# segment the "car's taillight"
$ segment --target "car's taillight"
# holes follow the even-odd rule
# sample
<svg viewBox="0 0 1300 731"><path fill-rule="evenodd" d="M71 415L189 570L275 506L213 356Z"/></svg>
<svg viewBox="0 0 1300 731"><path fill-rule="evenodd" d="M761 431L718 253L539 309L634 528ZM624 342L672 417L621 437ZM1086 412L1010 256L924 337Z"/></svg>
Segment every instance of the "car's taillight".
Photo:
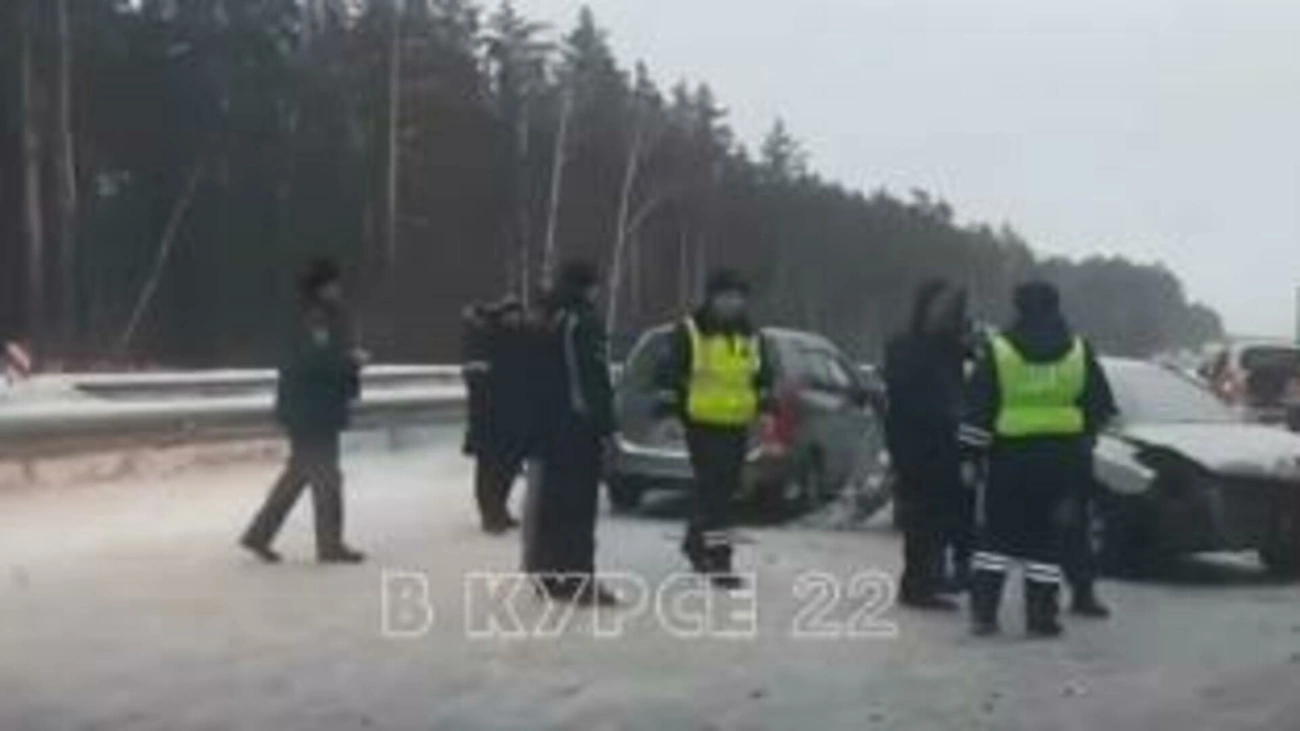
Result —
<svg viewBox="0 0 1300 731"><path fill-rule="evenodd" d="M787 453L794 446L796 427L795 394L789 390L783 390L778 396L771 412L763 416L759 426L760 446L765 453L779 455Z"/></svg>
<svg viewBox="0 0 1300 731"><path fill-rule="evenodd" d="M1245 393L1244 384L1241 378L1235 373L1229 373L1220 379L1217 390L1221 399L1230 404L1235 404L1241 401L1244 397Z"/></svg>

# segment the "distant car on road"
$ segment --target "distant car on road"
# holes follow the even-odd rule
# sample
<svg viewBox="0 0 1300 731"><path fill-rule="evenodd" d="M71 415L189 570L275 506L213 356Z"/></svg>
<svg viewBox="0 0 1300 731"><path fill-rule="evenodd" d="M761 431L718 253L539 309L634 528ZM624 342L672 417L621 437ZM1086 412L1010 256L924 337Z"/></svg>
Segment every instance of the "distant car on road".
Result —
<svg viewBox="0 0 1300 731"><path fill-rule="evenodd" d="M1239 341L1214 351L1200 369L1200 375L1225 403L1240 410L1248 419L1268 424L1289 424L1294 428L1294 420L1300 410L1300 346L1283 341Z"/></svg>
<svg viewBox="0 0 1300 731"><path fill-rule="evenodd" d="M1143 362L1109 359L1102 363L1113 385L1123 417L1099 441L1096 457L1097 477L1103 488L1094 534L1101 560L1112 569L1135 568L1154 559L1180 554L1220 551L1256 551L1268 569L1277 575L1294 576L1300 571L1300 435L1245 421L1197 382L1173 370Z"/></svg>
<svg viewBox="0 0 1300 731"><path fill-rule="evenodd" d="M770 328L762 332L772 357L776 405L772 414L765 416L752 436L741 500L753 502L773 518L815 508L837 494L859 467L878 456L883 439L877 412L880 390L828 339L814 334ZM628 356L616 392L619 432L607 475L608 496L616 510L635 510L648 490L679 490L687 488L694 477L686 448L684 428L678 419L660 414L656 374L671 347L672 325L665 325L646 332Z"/></svg>

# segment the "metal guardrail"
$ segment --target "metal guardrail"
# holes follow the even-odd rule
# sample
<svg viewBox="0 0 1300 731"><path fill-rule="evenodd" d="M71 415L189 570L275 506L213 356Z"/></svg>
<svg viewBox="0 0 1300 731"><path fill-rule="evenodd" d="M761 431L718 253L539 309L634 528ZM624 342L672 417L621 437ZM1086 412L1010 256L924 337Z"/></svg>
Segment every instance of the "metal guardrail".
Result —
<svg viewBox="0 0 1300 731"><path fill-rule="evenodd" d="M127 446L159 445L266 437L279 432L274 416L274 378L266 383L260 374L227 374L219 376L204 375L197 391L184 391L186 380L176 376L168 386L173 397L126 400L119 398L87 398L9 402L0 409L0 457L28 457L40 454L65 454ZM353 407L353 427L363 429L413 424L451 423L464 417L466 397L464 387L442 373L424 375L419 386L368 377L362 398ZM254 388L253 392L214 396L204 390L213 386L233 384Z"/></svg>
<svg viewBox="0 0 1300 731"><path fill-rule="evenodd" d="M260 390L269 391L275 387L277 372L273 369L252 370L221 370L175 373L86 374L70 374L59 377L73 390L82 394L108 399L163 398L179 395L213 395L247 393ZM437 365L375 365L363 370L363 385L368 388L435 383L444 384L461 382L461 370L459 366Z"/></svg>
<svg viewBox="0 0 1300 731"><path fill-rule="evenodd" d="M270 436L278 431L273 414L276 373L272 370L231 370L210 372L70 375L56 376L55 397L0 402L0 457L110 449L120 445L172 444ZM386 365L368 367L363 374L363 396L353 409L353 425L360 430L393 425L451 423L464 418L466 395L459 366L443 365L419 366ZM611 366L616 380L621 374L621 364Z"/></svg>

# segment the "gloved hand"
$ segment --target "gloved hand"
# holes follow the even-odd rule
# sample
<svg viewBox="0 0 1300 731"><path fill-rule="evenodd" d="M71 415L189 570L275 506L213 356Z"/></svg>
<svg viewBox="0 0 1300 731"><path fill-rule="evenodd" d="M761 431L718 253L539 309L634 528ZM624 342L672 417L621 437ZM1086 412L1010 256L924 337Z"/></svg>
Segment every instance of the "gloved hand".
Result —
<svg viewBox="0 0 1300 731"><path fill-rule="evenodd" d="M968 457L961 462L960 468L962 484L969 489L974 489L979 487L985 481L987 469L983 459L971 458Z"/></svg>

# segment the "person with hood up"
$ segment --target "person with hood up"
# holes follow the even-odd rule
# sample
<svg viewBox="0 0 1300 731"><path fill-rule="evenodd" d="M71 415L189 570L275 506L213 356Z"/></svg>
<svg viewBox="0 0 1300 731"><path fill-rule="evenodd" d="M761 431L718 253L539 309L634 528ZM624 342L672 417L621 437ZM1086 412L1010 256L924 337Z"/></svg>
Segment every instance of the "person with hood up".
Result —
<svg viewBox="0 0 1300 731"><path fill-rule="evenodd" d="M909 331L891 342L886 355L885 376L889 403L886 415L886 443L899 479L896 504L904 534L904 570L900 583L900 602L916 609L955 611L958 606L943 595L945 547L962 517L961 454L957 439L963 389L966 318L965 292L943 280L931 280L918 287Z"/></svg>
<svg viewBox="0 0 1300 731"><path fill-rule="evenodd" d="M1059 596L1065 538L1062 522L1072 502L1095 489L1092 456L1096 436L1117 411L1112 392L1090 344L1072 332L1061 311L1059 292L1048 282L1031 282L1015 291L1016 321L1009 330L992 336L970 379L960 438L971 459L972 475L983 473L983 519L973 565L971 600L974 633L983 636L998 632L998 612L1007 572L1016 561L1024 564L1027 630L1034 637L1057 637L1064 631L1059 622ZM1089 587L1076 587L1076 610L1094 598Z"/></svg>
<svg viewBox="0 0 1300 731"><path fill-rule="evenodd" d="M536 433L529 470L529 491L525 508L523 570L533 577L538 592L552 599L590 606L617 604L618 598L599 584L595 577L596 523L605 443L614 433L613 395L605 335L596 306L599 294L597 269L587 262L571 262L563 266L547 302L548 316L538 339L538 361L533 382L537 407Z"/></svg>
<svg viewBox="0 0 1300 731"><path fill-rule="evenodd" d="M715 586L725 589L740 588L744 582L734 573L731 504L740 489L751 430L768 402L771 380L769 362L760 333L751 322L748 311L749 285L738 273L720 270L709 277L704 305L678 325L659 378L665 405L684 422L695 481L688 526L682 549L695 571L709 577Z"/></svg>

